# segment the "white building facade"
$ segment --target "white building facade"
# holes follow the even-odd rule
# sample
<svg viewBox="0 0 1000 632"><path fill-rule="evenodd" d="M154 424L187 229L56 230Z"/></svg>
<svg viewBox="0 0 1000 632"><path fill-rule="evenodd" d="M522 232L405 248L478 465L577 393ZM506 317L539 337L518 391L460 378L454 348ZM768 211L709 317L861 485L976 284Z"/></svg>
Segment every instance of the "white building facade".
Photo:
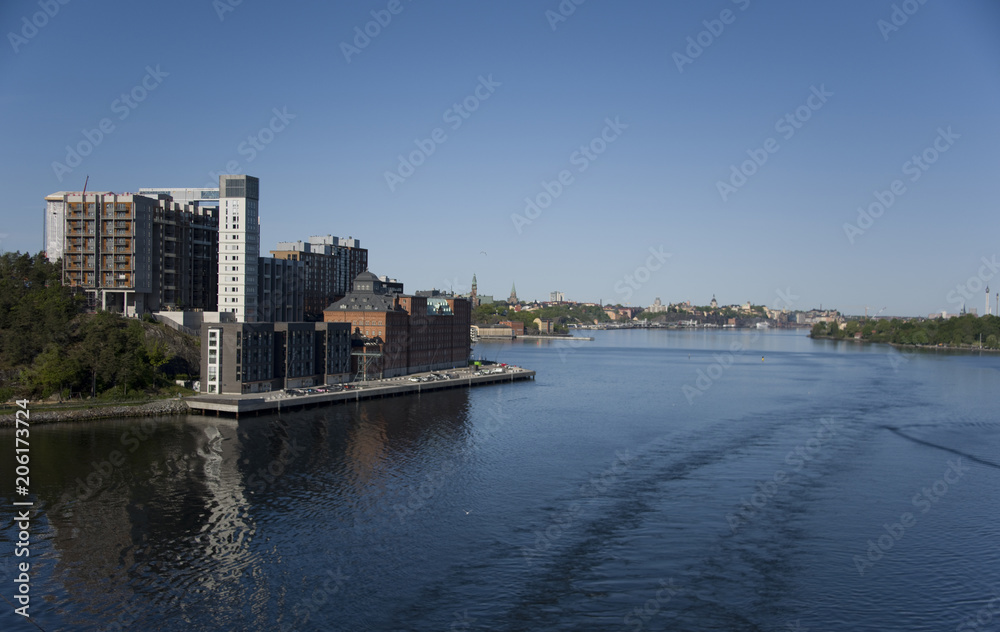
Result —
<svg viewBox="0 0 1000 632"><path fill-rule="evenodd" d="M220 312L232 312L237 322L256 322L258 306L257 290L258 276L257 268L260 249L259 200L259 179L248 175L221 175L219 182L219 209L218 308Z"/></svg>

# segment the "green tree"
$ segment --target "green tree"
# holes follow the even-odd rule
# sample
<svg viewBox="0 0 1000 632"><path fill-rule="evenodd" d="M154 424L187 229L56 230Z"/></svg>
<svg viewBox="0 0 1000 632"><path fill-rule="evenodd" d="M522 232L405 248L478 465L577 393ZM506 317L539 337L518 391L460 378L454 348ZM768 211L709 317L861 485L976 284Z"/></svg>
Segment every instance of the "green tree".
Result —
<svg viewBox="0 0 1000 632"><path fill-rule="evenodd" d="M816 322L813 326L811 332L811 336L815 337L827 335L826 334L828 330L826 323L822 322Z"/></svg>
<svg viewBox="0 0 1000 632"><path fill-rule="evenodd" d="M147 344L146 349L146 356L154 374L154 379L159 377L160 368L171 360L172 356L168 351L166 343L161 340L156 340Z"/></svg>
<svg viewBox="0 0 1000 632"><path fill-rule="evenodd" d="M80 366L75 359L66 355L61 347L55 344L50 344L45 349L35 360L30 372L31 388L40 392L43 397L57 391L61 399L63 388L67 385L71 386L77 383L80 373Z"/></svg>
<svg viewBox="0 0 1000 632"><path fill-rule="evenodd" d="M843 333L838 322L834 320L829 323L829 335L838 338L843 338Z"/></svg>

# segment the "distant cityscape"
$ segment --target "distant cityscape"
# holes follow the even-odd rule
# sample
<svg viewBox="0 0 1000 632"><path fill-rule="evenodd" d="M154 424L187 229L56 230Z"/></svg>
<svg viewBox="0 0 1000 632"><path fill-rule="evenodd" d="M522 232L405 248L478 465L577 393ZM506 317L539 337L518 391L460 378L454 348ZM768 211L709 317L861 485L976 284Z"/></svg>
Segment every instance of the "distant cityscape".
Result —
<svg viewBox="0 0 1000 632"><path fill-rule="evenodd" d="M550 291L547 301L519 299L514 281L505 300L479 293L477 276L473 272L470 292L461 294L433 289L406 295L402 281L369 272L369 253L354 236L314 235L305 240L278 242L268 257L260 255L260 179L244 175L220 175L218 188L140 188L138 193L59 191L46 196L43 244L49 261L61 260L62 285L85 296L88 309L117 312L129 317L148 316L184 332L202 336L203 393L248 393L391 376L463 366L476 339L562 334L573 328L669 327L808 327L821 323L844 323L850 319L836 309L779 309L747 302L722 304L713 295L708 304L663 303L658 296L647 308L568 300L563 291ZM866 320L883 318L884 309L864 308ZM935 313L927 318L948 318L966 313Z"/></svg>

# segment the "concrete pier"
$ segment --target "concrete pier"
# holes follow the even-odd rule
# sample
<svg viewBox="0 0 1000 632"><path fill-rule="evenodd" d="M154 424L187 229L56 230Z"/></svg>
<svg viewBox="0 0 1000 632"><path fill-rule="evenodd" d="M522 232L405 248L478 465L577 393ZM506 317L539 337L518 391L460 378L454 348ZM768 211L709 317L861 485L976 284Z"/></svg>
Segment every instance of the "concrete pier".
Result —
<svg viewBox="0 0 1000 632"><path fill-rule="evenodd" d="M430 374L426 373L388 379L349 383L347 389L333 392L298 395L291 395L281 391L240 395L201 395L185 398L185 402L193 412L202 414L231 415L238 418L241 414L264 414L288 410L350 402L357 402L362 400L420 393L445 389L462 388L535 379L535 372L518 367L506 367L502 373L475 375L474 370L440 371L439 374L458 374L455 378L422 382L409 381L414 377L422 377ZM487 370L499 367L488 366Z"/></svg>

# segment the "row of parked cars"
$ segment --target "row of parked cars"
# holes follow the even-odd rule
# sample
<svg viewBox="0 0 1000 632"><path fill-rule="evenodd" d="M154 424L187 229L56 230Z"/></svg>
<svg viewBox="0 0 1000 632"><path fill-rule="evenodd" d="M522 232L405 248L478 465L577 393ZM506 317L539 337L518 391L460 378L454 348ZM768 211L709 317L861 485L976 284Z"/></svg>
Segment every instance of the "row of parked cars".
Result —
<svg viewBox="0 0 1000 632"><path fill-rule="evenodd" d="M438 373L432 373L425 376L414 376L409 378L409 381L414 382L425 382L440 381L457 378L457 374L451 373L444 374Z"/></svg>
<svg viewBox="0 0 1000 632"><path fill-rule="evenodd" d="M478 376L497 374L501 374L505 372L505 368L497 367L498 368L487 369L483 369L477 370L474 374Z"/></svg>
<svg viewBox="0 0 1000 632"><path fill-rule="evenodd" d="M293 389L288 389L285 391L288 395L297 396L344 391L346 390L359 389L360 385L340 384L336 384L334 385L330 385L314 387Z"/></svg>

